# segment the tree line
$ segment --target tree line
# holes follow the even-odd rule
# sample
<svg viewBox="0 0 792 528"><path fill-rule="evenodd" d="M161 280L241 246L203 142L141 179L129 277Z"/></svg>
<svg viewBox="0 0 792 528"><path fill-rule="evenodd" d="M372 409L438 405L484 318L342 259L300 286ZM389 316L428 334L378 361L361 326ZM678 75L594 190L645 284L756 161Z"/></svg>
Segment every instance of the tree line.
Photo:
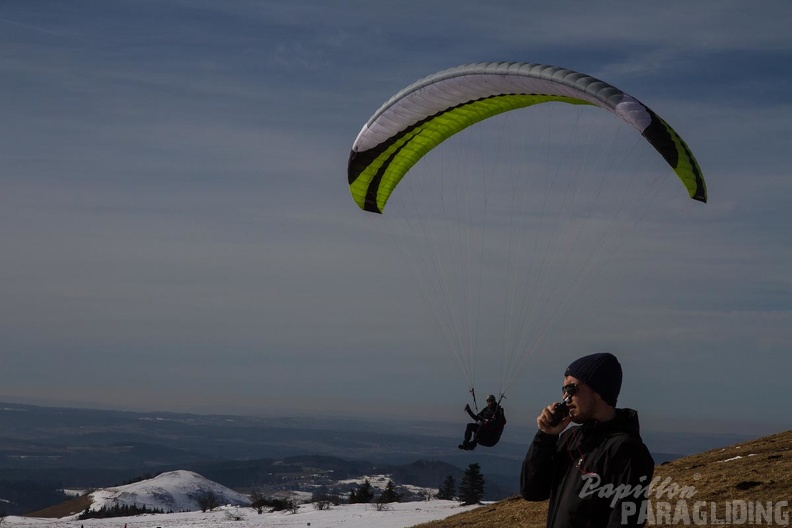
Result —
<svg viewBox="0 0 792 528"><path fill-rule="evenodd" d="M443 500L458 500L464 505L472 505L480 503L485 493L485 481L478 463L473 463L468 466L463 475L461 482L457 487L456 480L452 475L448 475L440 485L436 498ZM373 502L384 503L401 502L401 495L397 492L393 481L389 480L385 489L376 498L374 490L367 478L362 485L349 493L349 503L368 503Z"/></svg>

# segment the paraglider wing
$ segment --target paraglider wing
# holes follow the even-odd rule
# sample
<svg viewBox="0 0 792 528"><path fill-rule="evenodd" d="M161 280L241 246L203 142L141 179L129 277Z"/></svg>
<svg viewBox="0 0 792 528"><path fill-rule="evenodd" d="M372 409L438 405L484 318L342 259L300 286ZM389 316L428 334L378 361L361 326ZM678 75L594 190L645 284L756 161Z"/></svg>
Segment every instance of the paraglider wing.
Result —
<svg viewBox="0 0 792 528"><path fill-rule="evenodd" d="M352 196L359 207L367 211L381 213L394 189L409 170L427 153L451 136L480 121L507 111L547 102L594 105L610 111L637 129L664 158L684 184L691 198L703 202L707 199L706 187L698 164L684 141L668 124L642 103L617 88L590 76L554 66L526 63L481 63L457 67L434 74L407 87L388 100L365 124L353 144L348 166L348 179Z"/></svg>

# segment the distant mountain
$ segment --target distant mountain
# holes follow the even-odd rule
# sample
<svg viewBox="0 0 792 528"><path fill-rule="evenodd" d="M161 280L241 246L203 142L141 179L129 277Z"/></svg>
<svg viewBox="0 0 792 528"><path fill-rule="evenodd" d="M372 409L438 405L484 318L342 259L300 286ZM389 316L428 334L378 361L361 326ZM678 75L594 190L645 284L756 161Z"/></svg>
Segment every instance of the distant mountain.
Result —
<svg viewBox="0 0 792 528"><path fill-rule="evenodd" d="M161 474L153 478L126 485L98 490L91 493L93 501L91 510L98 510L103 507L108 508L118 505L137 506L161 510L165 512L194 511L201 509L199 502L200 497L205 494L212 494L220 505L248 506L252 503L249 498L220 484L209 480L194 472L178 470Z"/></svg>
<svg viewBox="0 0 792 528"><path fill-rule="evenodd" d="M251 500L246 496L191 471L178 470L160 474L153 478L125 485L95 490L84 496L67 503L30 514L39 517L60 517L87 510L95 512L126 506L165 512L179 512L198 511L202 509L201 499L212 496L216 505L251 506Z"/></svg>
<svg viewBox="0 0 792 528"><path fill-rule="evenodd" d="M463 425L413 422L408 423L322 418L262 418L243 416L200 415L156 412L147 413L47 407L0 403L0 482L16 488L20 482L50 482L59 487L87 489L112 486L141 476L179 469L192 470L234 489L267 488L272 473L296 470L290 457L319 456L343 459L342 468L327 468L356 475L365 474L354 464L378 466L372 472L381 473L383 467L399 466L421 460L434 460L462 468L473 462L478 462L496 498L503 496L498 490L513 491L518 465L524 454L524 446L509 441L509 436L522 437L517 431L507 432L497 448L468 453L457 449ZM25 509L16 503L7 508L10 513L24 513L35 508ZM431 475L421 485L439 486ZM280 464L274 472L268 465Z"/></svg>
<svg viewBox="0 0 792 528"><path fill-rule="evenodd" d="M23 514L63 500L62 488L94 489L112 486L145 476L181 469L194 471L226 486L243 491L258 490L264 492L293 478L310 476L318 484L366 474L390 474L396 483L436 488L446 475L460 476L463 469L474 462L479 464L487 482L488 501L516 494L521 463L536 428L509 425L497 447L469 452L456 449L464 429L464 419L458 423L383 420L341 419L334 417L261 417L154 412L134 412L48 407L0 402L0 505L7 514ZM678 458L680 454L693 453L741 441L736 436L646 432L644 436L658 464Z"/></svg>

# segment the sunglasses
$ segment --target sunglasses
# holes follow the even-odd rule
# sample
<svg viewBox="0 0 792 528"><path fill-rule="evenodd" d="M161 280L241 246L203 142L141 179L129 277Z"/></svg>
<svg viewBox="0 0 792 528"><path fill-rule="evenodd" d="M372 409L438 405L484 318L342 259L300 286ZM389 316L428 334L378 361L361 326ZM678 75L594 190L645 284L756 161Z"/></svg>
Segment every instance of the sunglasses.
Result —
<svg viewBox="0 0 792 528"><path fill-rule="evenodd" d="M568 396L573 396L578 392L578 388L579 388L577 383L572 383L562 387L562 392Z"/></svg>

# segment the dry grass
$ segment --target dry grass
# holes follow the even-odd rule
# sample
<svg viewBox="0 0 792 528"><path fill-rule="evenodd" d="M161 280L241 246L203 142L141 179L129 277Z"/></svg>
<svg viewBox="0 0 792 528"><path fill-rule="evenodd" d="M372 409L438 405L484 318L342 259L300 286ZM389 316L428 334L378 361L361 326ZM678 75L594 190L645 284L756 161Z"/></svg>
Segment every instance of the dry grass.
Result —
<svg viewBox="0 0 792 528"><path fill-rule="evenodd" d="M442 520L433 521L419 525L415 528L455 528L459 527L472 528L514 527L527 528L542 528L546 525L547 502L535 503L527 502L519 497L513 497L490 505L486 505L471 511L454 515Z"/></svg>
<svg viewBox="0 0 792 528"><path fill-rule="evenodd" d="M680 526L693 525L697 526L722 527L725 514L725 503L733 501L762 502L792 501L792 430L759 439L682 458L657 467L654 476L668 482L662 497L650 493L650 502L653 506L654 522L651 515L646 525ZM441 520L419 525L420 528L501 528L514 527L529 528L546 526L547 503L530 503L515 497L497 503L485 506ZM673 509L679 504L680 493L669 499L669 492L673 494L675 484L678 491L686 487L686 501L690 516L687 523L683 517L674 522L672 510L666 517L659 508L661 502L670 503ZM706 510L708 523L696 523L693 514L693 505L697 500L716 504L717 516L714 523L709 509Z"/></svg>
<svg viewBox="0 0 792 528"><path fill-rule="evenodd" d="M53 518L60 518L81 513L92 504L92 498L87 494L83 495L51 507L27 514L26 517Z"/></svg>

